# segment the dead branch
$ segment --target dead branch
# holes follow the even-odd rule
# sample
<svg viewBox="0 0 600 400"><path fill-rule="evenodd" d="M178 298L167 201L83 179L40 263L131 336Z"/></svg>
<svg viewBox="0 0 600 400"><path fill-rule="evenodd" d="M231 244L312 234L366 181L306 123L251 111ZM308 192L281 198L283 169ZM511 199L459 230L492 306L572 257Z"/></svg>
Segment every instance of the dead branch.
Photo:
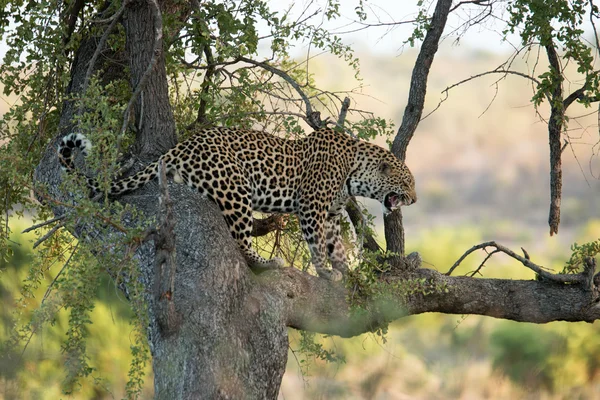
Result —
<svg viewBox="0 0 600 400"><path fill-rule="evenodd" d="M343 127L345 122L346 116L351 103L351 101L349 97L345 97L342 103L342 106L339 115L337 123L338 126Z"/></svg>
<svg viewBox="0 0 600 400"><path fill-rule="evenodd" d="M483 268L485 264L495 253L499 252L499 250L497 249L488 253L486 257L484 259L480 264L476 270L469 274L470 277L472 277L479 273L482 268Z"/></svg>
<svg viewBox="0 0 600 400"><path fill-rule="evenodd" d="M472 4L482 6L490 6L493 1L491 0L471 0L467 1L461 1L455 5L455 6L450 9L450 13L454 11L460 7L467 4Z"/></svg>
<svg viewBox="0 0 600 400"><path fill-rule="evenodd" d="M526 267L533 271L542 278L551 281L559 283L583 283L587 281L587 278L584 273L580 274L553 274L547 271L542 267L532 262L527 255L524 257L517 254L506 247L499 244L494 241L489 241L474 246L465 252L454 264L445 275L450 276L465 258L473 252L480 249L485 249L488 247L494 247L496 250L488 254L484 262L493 254L497 252L501 252L519 261Z"/></svg>
<svg viewBox="0 0 600 400"><path fill-rule="evenodd" d="M562 189L561 138L565 109L563 103L562 80L563 80L560 62L554 45L551 43L545 46L548 59L554 76L553 81L553 88L550 101L551 113L548 123L548 128L550 152L550 208L548 221L550 229L550 236L557 234L560 222L560 210Z"/></svg>
<svg viewBox="0 0 600 400"><path fill-rule="evenodd" d="M470 81L487 75L494 74L503 74L504 78L508 75L513 75L522 77L530 80L535 83L539 85L540 83L537 79L529 75L517 71L502 69L494 69L496 70L488 71L474 75L468 78L464 79L449 86L444 89L441 93L445 95L439 102L436 107L422 118L421 120L425 119L431 115L440 108L441 104L446 101L449 97L449 92L450 90Z"/></svg>

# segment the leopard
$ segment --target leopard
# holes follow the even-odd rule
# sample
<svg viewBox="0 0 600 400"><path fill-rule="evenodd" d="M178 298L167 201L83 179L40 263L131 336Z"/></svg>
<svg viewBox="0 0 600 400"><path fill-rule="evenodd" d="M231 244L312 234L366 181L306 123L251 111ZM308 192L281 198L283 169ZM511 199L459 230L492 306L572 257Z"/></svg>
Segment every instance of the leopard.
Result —
<svg viewBox="0 0 600 400"><path fill-rule="evenodd" d="M186 140L179 143L134 175L112 181L107 194L113 198L135 190L158 177L160 165L164 165L167 174L177 183L185 184L218 205L232 236L238 244L249 266L254 269L261 270L285 267L284 262L280 257L265 259L252 248L253 212L295 214L298 218L301 231L310 251L312 263L318 276L331 280L341 280L347 275L349 265L342 238L340 223L347 201L353 196L372 198L381 203L384 213L392 212L401 206L409 206L417 201L414 176L406 165L390 151L372 143L355 138L343 132L327 127L315 130L303 138L291 139L256 130L226 127L199 128ZM78 172L73 162L77 150L85 156L93 149L90 142L82 133L70 133L61 140L58 147L58 157L63 169L69 173ZM85 175L91 195L102 192L96 180Z"/></svg>

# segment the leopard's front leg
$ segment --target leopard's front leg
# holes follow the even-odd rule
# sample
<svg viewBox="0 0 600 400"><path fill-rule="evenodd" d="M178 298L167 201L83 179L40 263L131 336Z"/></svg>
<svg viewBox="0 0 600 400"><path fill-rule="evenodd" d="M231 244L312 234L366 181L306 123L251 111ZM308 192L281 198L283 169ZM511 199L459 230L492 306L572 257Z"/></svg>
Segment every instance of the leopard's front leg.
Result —
<svg viewBox="0 0 600 400"><path fill-rule="evenodd" d="M327 260L327 245L325 231L327 212L314 210L310 207L304 207L299 214L300 225L305 239L309 247L312 257L312 262L318 275L323 278L336 281L342 279L343 275L337 269L331 270L326 268Z"/></svg>

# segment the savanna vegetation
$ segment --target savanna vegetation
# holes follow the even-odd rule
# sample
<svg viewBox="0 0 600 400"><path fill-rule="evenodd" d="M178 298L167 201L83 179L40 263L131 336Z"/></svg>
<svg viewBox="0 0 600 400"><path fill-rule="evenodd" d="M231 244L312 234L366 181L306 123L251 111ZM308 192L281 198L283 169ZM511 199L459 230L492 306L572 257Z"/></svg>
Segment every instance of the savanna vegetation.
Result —
<svg viewBox="0 0 600 400"><path fill-rule="evenodd" d="M62 394L80 398L130 397L183 398L375 398L381 395L449 398L486 397L593 398L598 396L598 327L591 323L600 316L595 260L600 249L594 167L597 139L582 113L596 119L599 96L597 6L590 1L418 1L418 12L407 19L382 12L367 1L310 3L301 11L276 11L264 1L111 1L96 3L76 0L69 2L4 2L0 23L7 49L0 70L4 94L10 105L3 115L0 133L0 232L2 314L1 389L5 398L56 398ZM89 198L83 181L60 171L55 145L67 132L83 132L94 144L94 152L77 166L107 186L113 177L134 172L203 125L247 127L296 138L322 125L335 126L362 140L377 140L414 167L420 201L402 214L395 212L373 225L375 211L350 203L344 228L355 263L346 282L332 283L311 275L309 257L294 217L256 215L257 245L263 254L282 256L292 268L253 275L235 247L216 206L179 184L154 184L118 199ZM354 49L344 41L343 31L412 24L411 34L397 37L398 46L417 48L404 54L415 64L403 69L395 63L377 63L375 80L387 69L391 80L406 76L405 91L394 91L390 113L364 99L369 74ZM478 118L472 111L464 123L460 107L489 112L505 87L523 96L545 149L528 156L505 155L529 138L498 130L523 127L523 121L507 122L517 112L501 111L491 137L470 137ZM461 75L435 74L464 57L468 65L483 65L465 53L444 58L437 55L440 43L459 40L488 27L515 49L495 66ZM451 143L457 158L481 154L506 165L517 159L517 178L494 167L494 180L477 168L457 170L440 160L437 164L417 152L437 154ZM492 94L464 106L465 95L454 94L476 81L491 83ZM562 233L574 246L559 247L540 232L540 210L548 208L550 234ZM352 20L351 29L330 29L326 23L344 18ZM349 73L354 83L325 78L335 64L336 77ZM593 194L570 182L586 175ZM589 172L581 167L581 146L589 149ZM473 245L482 254L460 257ZM316 53L329 53L328 62L320 63ZM464 129L450 132L458 119Z"/></svg>

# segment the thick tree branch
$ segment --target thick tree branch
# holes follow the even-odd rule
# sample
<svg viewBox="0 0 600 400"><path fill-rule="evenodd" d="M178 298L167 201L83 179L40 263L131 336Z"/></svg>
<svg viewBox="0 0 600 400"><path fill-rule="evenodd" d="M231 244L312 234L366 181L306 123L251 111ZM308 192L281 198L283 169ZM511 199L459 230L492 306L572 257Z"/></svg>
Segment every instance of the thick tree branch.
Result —
<svg viewBox="0 0 600 400"><path fill-rule="evenodd" d="M524 322L543 323L554 321L581 321L592 322L600 318L598 286L592 283L592 274L587 274L586 282L578 284L558 284L553 282L530 280L482 279L467 277L450 277L428 269L418 269L408 273L398 271L386 274L382 277L390 287L407 287L408 295L400 289L390 289L390 294L382 295L377 299L360 299L370 312L358 317L351 313L347 300L351 296L352 288L348 288L313 277L293 269L269 272L259 278L269 285L259 289L275 291L280 296L285 296L288 327L348 337L377 329L388 322L405 316L429 312L439 312L453 314L476 314ZM587 259L587 269L593 271L595 264L594 259Z"/></svg>
<svg viewBox="0 0 600 400"><path fill-rule="evenodd" d="M160 9L156 0L149 0L149 4L151 4L153 25L154 27L154 34L153 49L151 53L151 57L143 73L134 88L133 93L124 112L123 118L123 122L120 133L121 138L125 134L129 120L132 108L141 94L152 73L155 68L162 51L162 39L163 35L162 30L162 17ZM143 119L143 113L139 113L141 114L140 118ZM142 100L142 108L143 106L143 98ZM126 2L122 5L125 6Z"/></svg>
<svg viewBox="0 0 600 400"><path fill-rule="evenodd" d="M577 100L581 100L585 99L587 101L591 103L600 101L600 97L596 96L588 97L590 96L585 96L585 92L590 89L591 80L588 80L582 87L576 90L569 95L563 102L563 107L565 111L573 102Z"/></svg>

